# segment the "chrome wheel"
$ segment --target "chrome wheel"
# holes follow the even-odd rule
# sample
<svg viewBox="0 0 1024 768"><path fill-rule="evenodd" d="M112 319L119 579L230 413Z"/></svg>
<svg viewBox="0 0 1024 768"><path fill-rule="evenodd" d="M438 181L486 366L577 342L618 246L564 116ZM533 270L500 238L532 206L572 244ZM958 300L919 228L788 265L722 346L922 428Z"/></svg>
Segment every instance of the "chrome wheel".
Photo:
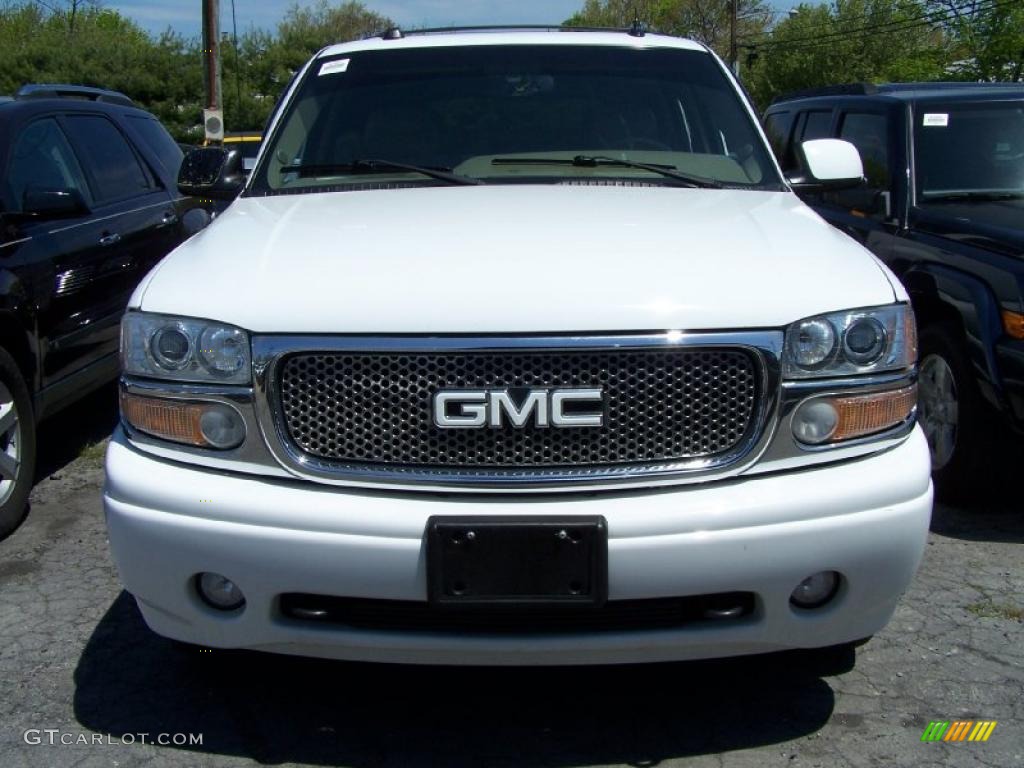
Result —
<svg viewBox="0 0 1024 768"><path fill-rule="evenodd" d="M21 462L21 430L16 405L12 394L4 384L0 381L0 504L6 503L15 489Z"/></svg>
<svg viewBox="0 0 1024 768"><path fill-rule="evenodd" d="M918 418L928 442L934 470L940 470L948 464L954 455L958 433L959 401L956 383L951 367L944 358L936 354L930 354L924 358L920 366Z"/></svg>

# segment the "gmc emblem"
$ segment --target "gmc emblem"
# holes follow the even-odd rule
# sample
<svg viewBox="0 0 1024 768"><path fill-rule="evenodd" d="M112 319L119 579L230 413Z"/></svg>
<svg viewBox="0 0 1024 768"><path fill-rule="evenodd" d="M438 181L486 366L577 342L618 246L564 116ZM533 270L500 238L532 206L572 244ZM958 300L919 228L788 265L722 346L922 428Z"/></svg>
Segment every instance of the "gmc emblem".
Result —
<svg viewBox="0 0 1024 768"><path fill-rule="evenodd" d="M500 428L506 423L521 429L531 422L537 427L602 427L604 423L603 388L564 388L560 389L528 389L520 403L515 402L509 389L481 390L441 390L433 396L433 421L436 426L444 429L465 428Z"/></svg>

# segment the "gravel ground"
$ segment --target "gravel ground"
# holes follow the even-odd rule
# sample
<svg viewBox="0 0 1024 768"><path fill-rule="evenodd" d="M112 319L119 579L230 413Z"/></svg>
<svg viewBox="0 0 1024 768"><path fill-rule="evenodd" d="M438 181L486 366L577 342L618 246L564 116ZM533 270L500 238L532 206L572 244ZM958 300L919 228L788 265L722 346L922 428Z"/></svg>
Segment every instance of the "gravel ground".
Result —
<svg viewBox="0 0 1024 768"><path fill-rule="evenodd" d="M241 653L185 653L147 631L131 599L120 590L107 546L101 511L102 442L116 420L113 391L103 390L69 416L46 424L40 441L47 446L27 523L0 546L0 766L80 766L305 764L359 766L673 766L1024 766L1024 557L1024 516L1016 499L978 501L971 509L936 508L924 565L890 625L852 657L819 659L788 655L699 663L587 669L432 669L350 664ZM929 720L998 720L988 743L921 743L920 737ZM1016 489L1014 472L1022 457L1015 454L985 482ZM201 734L202 744L164 746L141 741L176 734Z"/></svg>

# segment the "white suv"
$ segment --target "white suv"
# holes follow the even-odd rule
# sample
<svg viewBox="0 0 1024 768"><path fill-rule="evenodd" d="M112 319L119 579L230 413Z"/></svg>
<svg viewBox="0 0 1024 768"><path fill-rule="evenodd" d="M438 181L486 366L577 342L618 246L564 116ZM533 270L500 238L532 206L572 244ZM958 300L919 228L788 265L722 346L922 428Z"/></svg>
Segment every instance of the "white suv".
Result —
<svg viewBox="0 0 1024 768"><path fill-rule="evenodd" d="M457 664L570 664L688 659L849 644L883 628L916 570L925 544L932 499L927 445L915 425L915 325L903 288L871 255L799 202L791 187L854 184L863 172L855 149L835 140L805 144L806 178L784 180L738 83L713 53L690 41L637 32L509 31L388 35L323 49L296 77L272 119L256 167L244 183L237 152L202 149L187 157L179 183L188 192L237 197L221 217L166 258L136 290L123 324L122 426L108 449L104 500L111 545L122 579L154 632L188 643L360 660Z"/></svg>

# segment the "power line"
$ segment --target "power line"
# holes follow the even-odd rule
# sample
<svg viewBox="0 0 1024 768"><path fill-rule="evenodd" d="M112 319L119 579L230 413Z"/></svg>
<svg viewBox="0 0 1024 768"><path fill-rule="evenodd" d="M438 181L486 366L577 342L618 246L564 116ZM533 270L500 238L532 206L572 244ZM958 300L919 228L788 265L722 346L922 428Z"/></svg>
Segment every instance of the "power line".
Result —
<svg viewBox="0 0 1024 768"><path fill-rule="evenodd" d="M925 12L921 15L908 17L900 21L921 19L934 14L957 13L967 10L976 11L985 10L983 5L996 0L961 0L959 5L952 4L944 9L938 8ZM871 20L879 16L878 12L873 12L844 17L844 21L850 22ZM767 38L775 34L775 29L771 29L752 33L747 39L761 37ZM771 9L771 15L777 17L784 12ZM785 12L791 14L798 10L794 8ZM812 10L816 8L821 6L813 6ZM896 23L894 22L882 22L886 23Z"/></svg>
<svg viewBox="0 0 1024 768"><path fill-rule="evenodd" d="M809 43L816 45L836 39L866 32L875 32L898 31L888 29L909 24L916 26L925 26L951 20L955 11L946 10L929 12L921 15L902 18L856 28L840 30L817 35L776 40L769 40L762 43L746 43L747 47L771 47L785 45L798 45L802 43ZM1018 0L982 0L977 6L978 10L990 10L1002 4L1007 5L1012 4Z"/></svg>
<svg viewBox="0 0 1024 768"><path fill-rule="evenodd" d="M914 28L937 25L957 18L957 11L946 10L942 12L934 12L920 16L904 18L858 28L841 30L808 37L769 40L764 42L744 43L743 46L749 49L768 49L785 46L798 49L813 48L833 43L840 39L864 33L892 33L906 31ZM979 11L991 11L1014 5L1021 0L984 0L974 7Z"/></svg>

